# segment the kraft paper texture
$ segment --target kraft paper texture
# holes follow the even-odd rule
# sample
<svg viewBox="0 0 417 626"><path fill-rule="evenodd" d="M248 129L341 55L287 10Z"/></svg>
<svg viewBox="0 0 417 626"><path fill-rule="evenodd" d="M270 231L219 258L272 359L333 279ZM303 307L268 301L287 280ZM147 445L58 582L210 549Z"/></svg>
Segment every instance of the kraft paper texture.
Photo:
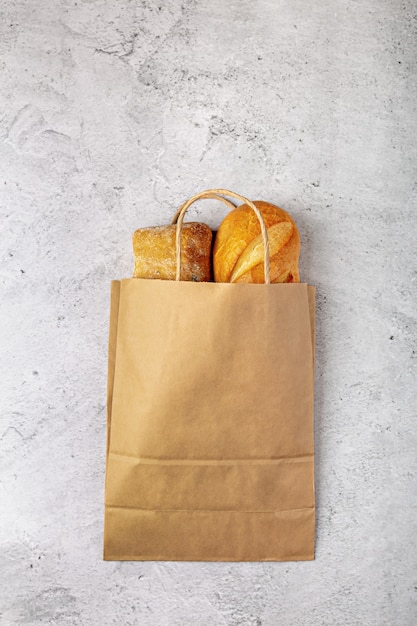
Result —
<svg viewBox="0 0 417 626"><path fill-rule="evenodd" d="M304 284L229 284L129 279L112 282L109 347L106 483L105 498L104 559L111 560L282 561L313 559L315 521L313 412L314 375L315 288Z"/></svg>

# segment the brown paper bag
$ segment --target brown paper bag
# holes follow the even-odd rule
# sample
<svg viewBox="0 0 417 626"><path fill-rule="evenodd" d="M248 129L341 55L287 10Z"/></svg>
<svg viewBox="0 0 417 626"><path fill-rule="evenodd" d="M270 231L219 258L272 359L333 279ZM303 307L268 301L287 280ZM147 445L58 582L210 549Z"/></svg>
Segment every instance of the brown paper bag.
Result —
<svg viewBox="0 0 417 626"><path fill-rule="evenodd" d="M315 518L314 485L313 406L314 288L304 284L232 284L134 279L112 282L109 353L107 454L105 498L104 559L111 560L281 561L313 559Z"/></svg>

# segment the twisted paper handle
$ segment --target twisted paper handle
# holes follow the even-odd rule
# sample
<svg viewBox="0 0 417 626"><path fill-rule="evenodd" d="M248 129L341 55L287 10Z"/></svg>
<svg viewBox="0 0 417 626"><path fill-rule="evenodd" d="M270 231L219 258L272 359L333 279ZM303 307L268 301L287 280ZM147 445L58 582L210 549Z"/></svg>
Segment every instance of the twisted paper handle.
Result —
<svg viewBox="0 0 417 626"><path fill-rule="evenodd" d="M198 200L202 199L213 198L220 200L229 206L235 208L232 202L222 196L229 196L239 200L250 207L255 213L259 221L264 245L264 270L265 284L270 284L270 262L269 245L267 229L260 211L253 202L242 196L231 191L223 189L212 189L198 193L183 204L176 213L171 224L177 223L176 236L176 281L180 281L181 263L181 231L184 218L186 212L191 205Z"/></svg>

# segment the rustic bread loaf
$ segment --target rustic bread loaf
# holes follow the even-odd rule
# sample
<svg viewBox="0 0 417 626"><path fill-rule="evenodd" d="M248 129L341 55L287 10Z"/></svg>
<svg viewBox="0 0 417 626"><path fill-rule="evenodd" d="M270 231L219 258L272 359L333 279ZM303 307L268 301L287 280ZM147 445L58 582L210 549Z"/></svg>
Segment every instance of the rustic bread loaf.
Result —
<svg viewBox="0 0 417 626"><path fill-rule="evenodd" d="M219 282L248 283L264 283L264 248L259 221L253 210L248 205L243 204L230 212L221 223L215 239L213 260L214 270L214 281ZM270 255L270 277L271 283L300 282L298 266L298 261L300 249L300 239L297 227L291 216L281 208L262 201L253 202L261 213L268 231Z"/></svg>
<svg viewBox="0 0 417 626"><path fill-rule="evenodd" d="M176 272L176 225L143 228L136 230L133 234L134 268L133 278L141 278L171 280L175 280ZM182 224L181 239L181 272L180 279L186 281L211 281L211 263L212 231L206 224L194 222Z"/></svg>

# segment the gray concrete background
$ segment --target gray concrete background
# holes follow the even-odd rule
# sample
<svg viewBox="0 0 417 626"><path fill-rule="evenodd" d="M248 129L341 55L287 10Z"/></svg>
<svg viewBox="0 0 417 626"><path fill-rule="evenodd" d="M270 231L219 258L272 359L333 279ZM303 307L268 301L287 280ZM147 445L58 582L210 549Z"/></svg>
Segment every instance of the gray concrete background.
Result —
<svg viewBox="0 0 417 626"><path fill-rule="evenodd" d="M416 258L416 76L417 9L414 0L171 0L121 0L0 0L0 54L2 77L0 98L1 210L1 419L0 624L36 624L175 626L355 626L416 625L417 617ZM302 236L301 279L317 286L318 307L316 397L317 550L315 562L234 564L174 563L105 563L101 561L105 435L105 399L109 280L132 275L131 233L140 226L166 223L180 203L194 193L215 185L279 204L294 215ZM198 205L190 217L203 216L214 227L226 213L214 202Z"/></svg>

